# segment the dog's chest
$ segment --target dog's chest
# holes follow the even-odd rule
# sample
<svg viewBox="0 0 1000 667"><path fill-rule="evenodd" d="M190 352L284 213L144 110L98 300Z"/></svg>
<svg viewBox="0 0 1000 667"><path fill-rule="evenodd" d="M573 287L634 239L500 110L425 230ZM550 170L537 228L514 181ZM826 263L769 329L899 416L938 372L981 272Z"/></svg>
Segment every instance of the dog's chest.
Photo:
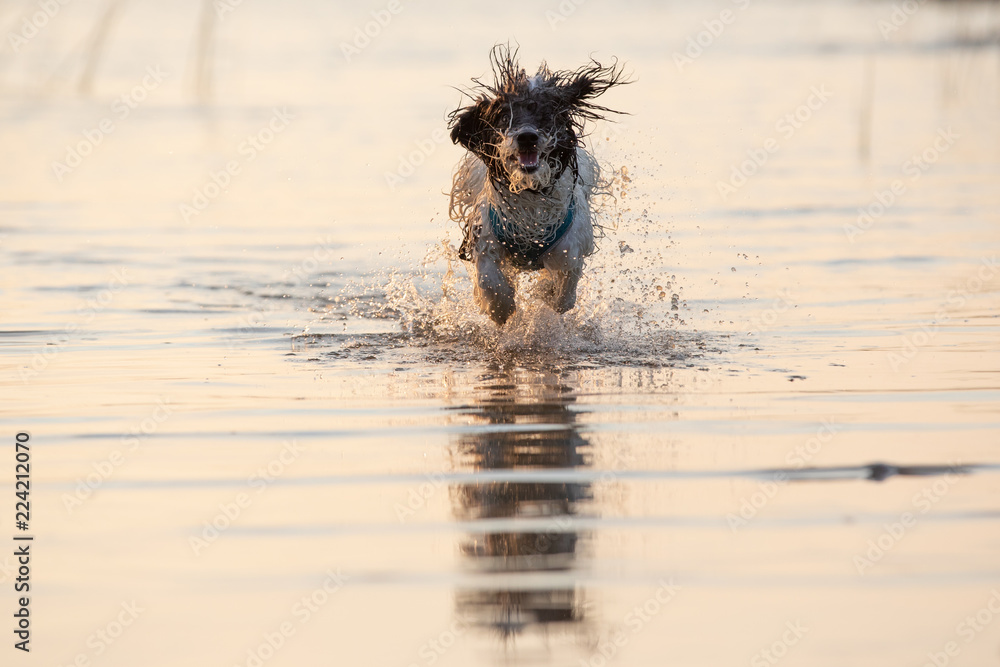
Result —
<svg viewBox="0 0 1000 667"><path fill-rule="evenodd" d="M504 249L513 264L519 268L534 269L541 268L540 257L561 239L572 225L575 215L574 201L571 197L564 203L556 201L533 204L528 201L520 206L510 204L490 205L487 212L487 222L494 238Z"/></svg>

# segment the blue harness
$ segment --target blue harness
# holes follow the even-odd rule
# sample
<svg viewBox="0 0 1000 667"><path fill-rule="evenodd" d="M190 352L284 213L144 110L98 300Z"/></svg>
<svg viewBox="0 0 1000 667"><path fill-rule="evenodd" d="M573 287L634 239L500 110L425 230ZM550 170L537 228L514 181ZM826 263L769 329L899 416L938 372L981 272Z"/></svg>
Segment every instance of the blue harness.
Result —
<svg viewBox="0 0 1000 667"><path fill-rule="evenodd" d="M569 205L562 221L551 236L550 241L539 243L527 241L517 238L512 227L502 213L490 205L488 213L490 226L494 236L500 244L504 246L512 263L518 268L536 270L543 268L539 260L540 256L557 244L572 224L575 210L575 197L571 195Z"/></svg>

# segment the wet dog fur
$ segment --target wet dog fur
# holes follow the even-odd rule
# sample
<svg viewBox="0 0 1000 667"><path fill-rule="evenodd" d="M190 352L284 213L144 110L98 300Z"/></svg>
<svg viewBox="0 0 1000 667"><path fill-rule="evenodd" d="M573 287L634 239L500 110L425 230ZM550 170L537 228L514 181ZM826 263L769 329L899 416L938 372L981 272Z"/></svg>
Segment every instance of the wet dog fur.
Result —
<svg viewBox="0 0 1000 667"><path fill-rule="evenodd" d="M549 280L545 300L556 312L563 313L575 307L577 284L583 272L585 258L595 250L591 200L601 178L597 163L582 141L585 122L604 118L605 113L619 113L591 102L612 87L626 82L617 61L606 67L595 61L574 71L550 71L544 61L532 77L517 63L517 53L505 45L497 45L490 54L494 78L492 85L473 79L476 87L467 92L474 102L449 114L450 139L468 151L456 169L450 198L449 217L463 225L464 237L459 257L470 262L476 303L501 327L515 312L514 276L519 271L547 271Z"/></svg>

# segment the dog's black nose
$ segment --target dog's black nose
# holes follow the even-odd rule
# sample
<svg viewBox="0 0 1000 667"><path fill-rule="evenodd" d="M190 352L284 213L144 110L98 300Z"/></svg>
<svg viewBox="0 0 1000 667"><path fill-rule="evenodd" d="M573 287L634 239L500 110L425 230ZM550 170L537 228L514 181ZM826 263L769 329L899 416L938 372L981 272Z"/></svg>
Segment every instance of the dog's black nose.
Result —
<svg viewBox="0 0 1000 667"><path fill-rule="evenodd" d="M528 130L519 132L516 136L516 139L519 150L532 150L537 147L539 136L536 131Z"/></svg>

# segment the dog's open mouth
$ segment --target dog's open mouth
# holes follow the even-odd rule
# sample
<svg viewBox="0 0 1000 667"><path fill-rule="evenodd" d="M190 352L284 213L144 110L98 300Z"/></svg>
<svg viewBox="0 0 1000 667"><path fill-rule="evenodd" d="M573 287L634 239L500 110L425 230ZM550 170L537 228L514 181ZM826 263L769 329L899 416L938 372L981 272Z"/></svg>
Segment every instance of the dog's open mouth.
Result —
<svg viewBox="0 0 1000 667"><path fill-rule="evenodd" d="M521 169L529 173L537 169L539 165L539 155L537 150L518 151L518 164Z"/></svg>

